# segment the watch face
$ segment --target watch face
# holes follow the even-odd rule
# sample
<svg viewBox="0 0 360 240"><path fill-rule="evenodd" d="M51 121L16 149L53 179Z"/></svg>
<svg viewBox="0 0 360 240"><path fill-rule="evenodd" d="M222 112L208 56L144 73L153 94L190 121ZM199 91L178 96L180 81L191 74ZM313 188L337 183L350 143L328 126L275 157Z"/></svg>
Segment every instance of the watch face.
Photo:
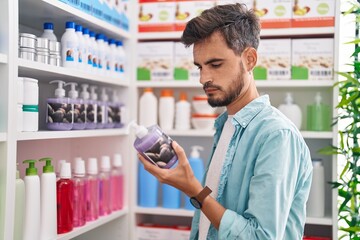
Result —
<svg viewBox="0 0 360 240"><path fill-rule="evenodd" d="M193 206L197 209L200 209L201 208L201 204L196 198L192 197L191 199L190 197L190 201Z"/></svg>

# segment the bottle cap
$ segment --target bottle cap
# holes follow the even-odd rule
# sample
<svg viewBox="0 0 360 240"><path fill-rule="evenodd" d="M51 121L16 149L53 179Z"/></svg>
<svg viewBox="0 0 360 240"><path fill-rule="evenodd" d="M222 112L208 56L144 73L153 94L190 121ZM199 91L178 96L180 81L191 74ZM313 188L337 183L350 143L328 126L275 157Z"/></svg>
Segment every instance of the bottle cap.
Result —
<svg viewBox="0 0 360 240"><path fill-rule="evenodd" d="M104 172L109 172L111 169L110 161L110 157L105 155L106 156L102 156L101 159L101 170Z"/></svg>
<svg viewBox="0 0 360 240"><path fill-rule="evenodd" d="M61 165L60 178L65 179L70 179L71 177L71 164L68 162L64 162L66 163L62 163Z"/></svg>
<svg viewBox="0 0 360 240"><path fill-rule="evenodd" d="M161 91L161 97L173 97L173 91L169 89L165 89Z"/></svg>
<svg viewBox="0 0 360 240"><path fill-rule="evenodd" d="M67 162L65 161L67 160L62 159L58 161L57 166L57 171L58 175L60 175L61 167L62 164Z"/></svg>
<svg viewBox="0 0 360 240"><path fill-rule="evenodd" d="M77 99L79 95L78 91L76 89L77 83L73 82L68 82L70 83L66 83L65 86L66 86L70 85L71 87L71 88L68 93L69 98L73 99Z"/></svg>
<svg viewBox="0 0 360 240"><path fill-rule="evenodd" d="M287 92L285 98L285 103L288 104L292 104L293 103L293 99L292 94L293 93Z"/></svg>
<svg viewBox="0 0 360 240"><path fill-rule="evenodd" d="M320 92L317 92L315 96L315 103L318 105L320 105L322 101L322 97Z"/></svg>
<svg viewBox="0 0 360 240"><path fill-rule="evenodd" d="M76 158L75 161L74 177L75 176L81 176L79 177L85 176L85 161L80 158Z"/></svg>
<svg viewBox="0 0 360 240"><path fill-rule="evenodd" d="M75 29L75 23L70 21L68 22L66 22L65 28L68 29Z"/></svg>
<svg viewBox="0 0 360 240"><path fill-rule="evenodd" d="M114 39L108 39L108 42L111 46L112 44L116 45L116 43Z"/></svg>
<svg viewBox="0 0 360 240"><path fill-rule="evenodd" d="M95 39L95 32L91 31L89 32L90 38L94 37Z"/></svg>
<svg viewBox="0 0 360 240"><path fill-rule="evenodd" d="M95 158L90 158L88 159L87 172L88 174L97 175L98 173L98 166L97 159Z"/></svg>
<svg viewBox="0 0 360 240"><path fill-rule="evenodd" d="M43 26L44 30L45 29L53 30L53 23L49 22L45 22Z"/></svg>
<svg viewBox="0 0 360 240"><path fill-rule="evenodd" d="M58 80L54 80L50 82L50 84L57 83L58 83L58 88L56 88L55 93L55 97L60 98L66 97L65 96L65 91L63 87L64 87L65 83L64 81Z"/></svg>
<svg viewBox="0 0 360 240"><path fill-rule="evenodd" d="M82 92L81 90L80 96L82 99L87 100L90 98L90 95L88 91L87 92L87 88L90 86L87 84L83 84L81 85L82 89Z"/></svg>
<svg viewBox="0 0 360 240"><path fill-rule="evenodd" d="M26 176L32 176L37 175L37 168L35 168L35 164L36 160L32 159L28 159L30 160L24 160L23 163L28 163L29 165L27 169L26 167Z"/></svg>
<svg viewBox="0 0 360 240"><path fill-rule="evenodd" d="M312 163L313 167L317 167L322 166L322 159L312 159Z"/></svg>
<svg viewBox="0 0 360 240"><path fill-rule="evenodd" d="M145 127L141 125L139 125L134 121L133 121L129 123L129 127L135 129L135 134L138 138L142 139L141 138L145 137L148 133L148 129Z"/></svg>
<svg viewBox="0 0 360 240"><path fill-rule="evenodd" d="M120 154L114 154L113 162L113 166L116 167L122 167L123 163L122 162L122 155Z"/></svg>
<svg viewBox="0 0 360 240"><path fill-rule="evenodd" d="M83 28L83 30L82 30L84 35L89 35L89 29L87 28Z"/></svg>
<svg viewBox="0 0 360 240"><path fill-rule="evenodd" d="M52 164L51 165L52 158L48 157L44 158L39 159L39 161L44 161L45 163L45 165L43 167L43 173L52 173L54 172L54 168Z"/></svg>
<svg viewBox="0 0 360 240"><path fill-rule="evenodd" d="M191 147L192 150L190 156L192 158L198 158L200 157L200 153L199 150L203 151L205 149L201 146L198 146L196 145Z"/></svg>
<svg viewBox="0 0 360 240"><path fill-rule="evenodd" d="M104 35L102 34L96 34L96 40L104 40Z"/></svg>
<svg viewBox="0 0 360 240"><path fill-rule="evenodd" d="M187 101L187 96L186 92L181 92L180 95L180 101Z"/></svg>
<svg viewBox="0 0 360 240"><path fill-rule="evenodd" d="M145 88L144 90L144 94L146 92L153 92L153 89L151 88Z"/></svg>
<svg viewBox="0 0 360 240"><path fill-rule="evenodd" d="M121 41L117 41L116 45L117 43L117 46L123 46L123 42Z"/></svg>
<svg viewBox="0 0 360 240"><path fill-rule="evenodd" d="M75 26L75 31L78 32L82 32L82 26L77 24Z"/></svg>

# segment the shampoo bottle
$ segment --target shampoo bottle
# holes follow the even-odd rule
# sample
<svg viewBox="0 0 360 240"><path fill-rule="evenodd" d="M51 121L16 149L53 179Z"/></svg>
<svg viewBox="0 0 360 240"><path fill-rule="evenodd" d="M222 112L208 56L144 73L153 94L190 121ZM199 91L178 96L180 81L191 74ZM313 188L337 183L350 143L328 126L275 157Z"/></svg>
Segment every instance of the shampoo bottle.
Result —
<svg viewBox="0 0 360 240"><path fill-rule="evenodd" d="M315 103L311 105L308 105L307 110L307 124L308 130L313 131L327 131L331 130L331 113L330 106L323 103L322 101L322 97L320 92L317 92L315 98Z"/></svg>
<svg viewBox="0 0 360 240"><path fill-rule="evenodd" d="M86 122L85 124L86 110L85 105L83 99L79 98L79 94L77 90L76 89L77 83L73 82L68 82L70 83L65 84L65 86L71 85L71 89L69 90L68 95L70 99L70 103L73 110L72 114L74 115L72 117L73 121L73 125L72 129L75 130L81 130L85 129Z"/></svg>
<svg viewBox="0 0 360 240"><path fill-rule="evenodd" d="M56 208L57 210L56 187L56 177L52 163L51 165L52 158L43 158L38 161L46 162L43 168L43 172L40 180L41 186L40 191L41 189L41 219L40 240L51 240L57 238L57 213Z"/></svg>
<svg viewBox="0 0 360 240"><path fill-rule="evenodd" d="M158 205L158 189L159 183L157 179L154 176L144 169L144 165L139 162L138 167L138 179L139 183L138 185L139 189L138 190L139 194L138 201L138 205L142 207L157 207Z"/></svg>
<svg viewBox="0 0 360 240"><path fill-rule="evenodd" d="M86 45L82 30L82 26L77 24L76 26L75 24L75 34L77 35L78 41L78 68L80 69L84 69L85 67L85 63L84 65L85 59L86 49Z"/></svg>
<svg viewBox="0 0 360 240"><path fill-rule="evenodd" d="M65 97L65 92L64 88L65 82L60 80L55 80L50 82L50 84L57 83L59 87L55 91L55 98L48 98L47 101L47 119L46 117L47 128L51 130L71 130L73 127L73 109L69 98Z"/></svg>
<svg viewBox="0 0 360 240"><path fill-rule="evenodd" d="M139 103L139 124L144 126L147 127L157 124L158 114L158 101L154 93L152 88L146 88L145 87L144 92L140 98Z"/></svg>
<svg viewBox="0 0 360 240"><path fill-rule="evenodd" d="M73 22L66 22L66 29L64 34L62 35L61 40L61 52L62 66L68 68L77 68L78 66L78 53L79 43L78 38L75 32L75 23Z"/></svg>
<svg viewBox="0 0 360 240"><path fill-rule="evenodd" d="M14 233L13 231L14 236L14 240L23 240L24 221L25 203L25 186L24 182L20 177L19 171L17 169L16 174L16 178L15 201L15 205L14 226Z"/></svg>
<svg viewBox="0 0 360 240"><path fill-rule="evenodd" d="M313 175L311 187L309 196L307 204L307 212L308 216L313 217L324 217L325 213L325 184L324 167L323 167L321 159L314 159L312 160L313 170Z"/></svg>
<svg viewBox="0 0 360 240"><path fill-rule="evenodd" d="M93 53L92 43L90 39L89 30L88 28L83 28L83 34L84 40L86 47L85 51L86 55L84 55L84 61L86 66L86 70L91 72L93 67L92 58L92 51Z"/></svg>
<svg viewBox="0 0 360 240"><path fill-rule="evenodd" d="M176 103L175 108L175 129L178 130L189 130L190 128L191 109L191 105L187 100L187 96L186 92L181 92L179 101Z"/></svg>
<svg viewBox="0 0 360 240"><path fill-rule="evenodd" d="M74 184L71 178L71 168L70 163L66 162L61 165L60 179L57 182L57 233L60 234L72 231L74 226L73 221L74 217L73 216L74 192Z"/></svg>
<svg viewBox="0 0 360 240"><path fill-rule="evenodd" d="M74 206L73 210L74 220L73 218L74 227L79 227L85 225L86 221L86 207L85 200L86 192L85 185L86 187L85 170L85 162L81 158L77 158L75 162L75 167L73 176L74 188Z"/></svg>
<svg viewBox="0 0 360 240"><path fill-rule="evenodd" d="M88 221L92 221L98 219L99 215L99 185L98 172L98 168L97 159L95 158L89 158L88 161L87 169L86 186L86 207L87 205L86 220Z"/></svg>
<svg viewBox="0 0 360 240"><path fill-rule="evenodd" d="M203 147L199 146L192 146L192 150L190 156L188 160L194 174L194 175L197 179L197 180L201 182L204 174L204 162L202 158L200 158L200 150L203 150ZM186 196L185 199L185 209L192 210L196 209L192 206L192 205L189 200L189 197Z"/></svg>
<svg viewBox="0 0 360 240"><path fill-rule="evenodd" d="M175 103L175 100L173 95L173 91L168 89L165 89L161 91L161 95L159 99L159 126L164 130L172 130L174 126Z"/></svg>
<svg viewBox="0 0 360 240"><path fill-rule="evenodd" d="M27 163L30 165L26 169L26 174L24 178L25 186L25 212L24 223L23 240L40 240L40 180L37 172L37 168L35 168L35 164L36 160L24 160L23 163Z"/></svg>
<svg viewBox="0 0 360 240"><path fill-rule="evenodd" d="M146 128L144 126L136 124L135 122L131 122L129 126L135 129L136 139L134 143L135 149L146 159L158 167L167 169L172 167L177 161L177 156L174 151L172 147L172 139L168 136L156 125Z"/></svg>
<svg viewBox="0 0 360 240"><path fill-rule="evenodd" d="M122 209L123 208L124 180L122 159L122 158L120 154L114 154L112 171L111 172L111 206L112 211L114 211Z"/></svg>
<svg viewBox="0 0 360 240"><path fill-rule="evenodd" d="M302 121L302 113L300 107L296 104L294 103L292 95L290 92L286 93L285 102L285 103L280 105L277 109L281 112L292 121L299 130L300 130Z"/></svg>
<svg viewBox="0 0 360 240"><path fill-rule="evenodd" d="M99 178L99 215L102 216L107 215L111 213L111 190L110 173L111 169L110 162L110 157L108 156L102 156L101 160Z"/></svg>

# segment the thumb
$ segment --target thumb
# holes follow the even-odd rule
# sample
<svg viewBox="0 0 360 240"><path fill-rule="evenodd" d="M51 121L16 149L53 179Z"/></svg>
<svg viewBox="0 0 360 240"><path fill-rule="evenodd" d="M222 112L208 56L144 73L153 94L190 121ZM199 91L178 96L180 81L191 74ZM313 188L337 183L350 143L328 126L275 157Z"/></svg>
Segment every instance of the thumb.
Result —
<svg viewBox="0 0 360 240"><path fill-rule="evenodd" d="M172 144L172 146L176 154L177 154L179 163L189 162L188 161L188 160L185 152L183 148L175 141L173 141Z"/></svg>

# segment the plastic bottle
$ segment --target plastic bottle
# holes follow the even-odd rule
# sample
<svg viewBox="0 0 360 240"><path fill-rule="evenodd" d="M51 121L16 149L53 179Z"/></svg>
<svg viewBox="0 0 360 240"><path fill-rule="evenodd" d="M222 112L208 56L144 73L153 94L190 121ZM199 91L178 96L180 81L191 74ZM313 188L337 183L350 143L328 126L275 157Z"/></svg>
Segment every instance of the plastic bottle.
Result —
<svg viewBox="0 0 360 240"><path fill-rule="evenodd" d="M102 100L98 101L98 123L97 128L111 128L115 125L111 122L109 124L108 111L108 106L109 98L106 92L106 88L102 86L101 90L100 99ZM110 121L112 120L111 118Z"/></svg>
<svg viewBox="0 0 360 240"><path fill-rule="evenodd" d="M191 147L192 150L190 156L188 160L194 174L194 175L197 179L197 180L201 182L204 174L204 162L202 158L200 158L200 149L202 152L203 148L203 147L194 145L196 146L194 146ZM189 197L186 196L185 199L185 209L193 210L195 209L192 205L189 200Z"/></svg>
<svg viewBox="0 0 360 240"><path fill-rule="evenodd" d="M138 166L138 174L139 186L138 184L139 190L138 205L142 207L157 207L158 205L158 187L159 183L157 179L151 174L147 171L144 168L143 164L139 163Z"/></svg>
<svg viewBox="0 0 360 240"><path fill-rule="evenodd" d="M123 167L122 158L120 154L114 154L113 162L113 166L111 172L111 207L112 211L114 211L119 210L123 208L123 203L124 199L123 194L124 196L124 182Z"/></svg>
<svg viewBox="0 0 360 240"><path fill-rule="evenodd" d="M73 82L68 82L70 83L65 84L65 86L71 86L71 88L68 93L69 99L70 99L70 103L72 106L73 111L72 113L73 125L72 129L75 130L81 130L85 129L86 124L85 120L86 116L86 110L85 106L84 101L83 99L79 98L79 94L77 90L76 89L77 83Z"/></svg>
<svg viewBox="0 0 360 240"><path fill-rule="evenodd" d="M13 234L14 236L14 240L23 240L24 221L25 203L25 185L24 181L20 178L20 175L18 170L16 170L16 181L15 188L16 186L15 193L15 205L14 226L14 230Z"/></svg>
<svg viewBox="0 0 360 240"><path fill-rule="evenodd" d="M43 158L38 161L44 161L45 165L43 168L43 172L40 179L40 183L41 187L40 186L41 198L41 217L40 240L48 240L57 238L57 214L56 210L57 206L56 191L56 177L52 163L51 165L52 158Z"/></svg>
<svg viewBox="0 0 360 240"><path fill-rule="evenodd" d="M135 129L136 139L134 143L135 149L146 159L158 167L167 169L172 167L177 161L177 156L171 145L173 140L168 136L160 129L158 125L154 125L148 128L141 125L136 124L135 122L130 122L129 126Z"/></svg>
<svg viewBox="0 0 360 240"><path fill-rule="evenodd" d="M23 163L27 163L30 165L26 169L26 174L24 178L25 186L25 212L24 223L23 240L40 240L40 180L37 171L35 167L36 160L29 159L31 160L24 160Z"/></svg>
<svg viewBox="0 0 360 240"><path fill-rule="evenodd" d="M80 69L84 69L85 67L86 46L85 39L83 35L82 28L82 26L77 24L76 26L75 24L75 32L78 38L78 68Z"/></svg>
<svg viewBox="0 0 360 240"><path fill-rule="evenodd" d="M123 45L123 42L121 41L117 41L117 57L116 57L118 65L118 74L119 78L121 81L125 80L125 72L126 56Z"/></svg>
<svg viewBox="0 0 360 240"><path fill-rule="evenodd" d="M111 191L110 170L111 172L110 158L109 156L102 156L101 159L100 171L99 176L99 215L102 216L107 215L111 213Z"/></svg>
<svg viewBox="0 0 360 240"><path fill-rule="evenodd" d="M164 130L172 130L174 126L175 103L175 100L173 95L173 91L168 89L165 89L161 91L161 95L159 99L159 126Z"/></svg>
<svg viewBox="0 0 360 240"><path fill-rule="evenodd" d="M102 75L106 74L105 73L105 65L106 63L105 58L106 52L104 39L104 35L102 34L97 34L96 36L96 40L98 48L97 54L98 58L98 69L99 69L98 73Z"/></svg>
<svg viewBox="0 0 360 240"><path fill-rule="evenodd" d="M75 163L75 167L73 176L74 188L74 195L73 214L74 218L73 221L74 227L79 227L85 225L86 221L86 207L85 200L86 192L85 185L86 187L85 170L85 161L80 158L76 158Z"/></svg>
<svg viewBox="0 0 360 240"><path fill-rule="evenodd" d="M178 130L189 130L191 125L190 126L191 110L191 104L187 100L187 96L186 92L181 92L179 101L176 103L175 108L175 129Z"/></svg>
<svg viewBox="0 0 360 240"><path fill-rule="evenodd" d="M73 215L74 193L74 184L71 178L71 167L70 163L66 162L61 165L60 179L57 182L57 222L57 233L60 234L72 231L74 226L73 221L74 217Z"/></svg>
<svg viewBox="0 0 360 240"><path fill-rule="evenodd" d="M152 88L146 88L145 87L144 92L140 98L139 103L139 124L144 126L147 127L157 124L158 114L158 101L154 93Z"/></svg>
<svg viewBox="0 0 360 240"><path fill-rule="evenodd" d="M95 33L91 31L90 32L90 38L92 49L92 62L93 66L92 71L94 73L98 73L98 48L97 43L95 37Z"/></svg>
<svg viewBox="0 0 360 240"><path fill-rule="evenodd" d="M60 80L55 80L50 82L50 84L57 83L58 87L55 91L55 98L47 98L47 118L46 120L47 128L51 130L71 130L73 127L73 109L69 98L65 97L65 92L64 88L65 82Z"/></svg>
<svg viewBox="0 0 360 240"><path fill-rule="evenodd" d="M97 127L98 117L98 106L97 96L95 92L95 86L90 87L91 93L88 92L87 89L90 86L87 84L82 84L82 87L81 98L83 98L85 102L86 108L86 124L85 128L88 129L94 129ZM92 99L94 98L95 100Z"/></svg>
<svg viewBox="0 0 360 240"><path fill-rule="evenodd" d="M124 126L123 122L124 120L122 115L123 111L124 104L121 103L117 94L117 91L114 89L112 89L111 101L109 104L108 119L108 123L111 121L113 123L113 127L116 128L120 128Z"/></svg>
<svg viewBox="0 0 360 240"><path fill-rule="evenodd" d="M105 75L107 76L111 76L110 60L111 54L110 46L108 40L107 36L105 34L104 39L105 56L105 61L104 65Z"/></svg>
<svg viewBox="0 0 360 240"><path fill-rule="evenodd" d="M286 103L279 105L278 110L281 112L292 121L299 130L300 130L302 121L302 113L300 107L296 104L294 102L293 98L292 93L288 92L287 91L284 101Z"/></svg>
<svg viewBox="0 0 360 240"><path fill-rule="evenodd" d="M180 208L180 204L181 200L180 195L181 197L181 192L177 189L167 184L162 184L162 206L165 208L176 209ZM174 168L176 165L175 163Z"/></svg>
<svg viewBox="0 0 360 240"><path fill-rule="evenodd" d="M99 187L98 170L97 159L95 158L89 158L88 161L87 169L86 186L86 204L87 208L86 219L88 221L92 221L98 219L99 215Z"/></svg>
<svg viewBox="0 0 360 240"><path fill-rule="evenodd" d="M57 168L55 169L56 179L57 180L61 179L60 178L61 165L67 161L63 159L60 160L58 160L57 164Z"/></svg>
<svg viewBox="0 0 360 240"><path fill-rule="evenodd" d="M46 38L50 40L50 41L54 41L57 42L57 38L53 31L54 29L53 23L49 22L45 22L43 26L44 31L43 32L41 36L39 37L44 38Z"/></svg>
<svg viewBox="0 0 360 240"><path fill-rule="evenodd" d="M92 59L93 48L92 47L92 43L90 39L89 30L88 28L83 28L83 34L84 40L86 47L85 51L86 55L84 55L85 57L84 62L86 66L86 70L91 71L92 71L93 66Z"/></svg>
<svg viewBox="0 0 360 240"><path fill-rule="evenodd" d="M117 53L116 55L117 50L116 41L114 39L110 39L108 40L109 44L109 66L110 76L115 77L117 76L117 71L116 73L117 68L117 64L116 59Z"/></svg>
<svg viewBox="0 0 360 240"><path fill-rule="evenodd" d="M73 22L66 22L66 28L65 32L62 36L61 39L61 52L62 66L68 68L77 68L78 66L78 49L79 45L78 38L75 32L75 23Z"/></svg>
<svg viewBox="0 0 360 240"><path fill-rule="evenodd" d="M317 92L315 98L315 103L307 106L307 129L311 131L327 131L331 130L331 113L330 106L323 103L322 101L322 97L320 92Z"/></svg>
<svg viewBox="0 0 360 240"><path fill-rule="evenodd" d="M307 205L307 215L313 217L324 217L325 213L325 184L324 167L323 167L321 159L313 159L312 162L313 168L313 172L312 183L308 200Z"/></svg>

